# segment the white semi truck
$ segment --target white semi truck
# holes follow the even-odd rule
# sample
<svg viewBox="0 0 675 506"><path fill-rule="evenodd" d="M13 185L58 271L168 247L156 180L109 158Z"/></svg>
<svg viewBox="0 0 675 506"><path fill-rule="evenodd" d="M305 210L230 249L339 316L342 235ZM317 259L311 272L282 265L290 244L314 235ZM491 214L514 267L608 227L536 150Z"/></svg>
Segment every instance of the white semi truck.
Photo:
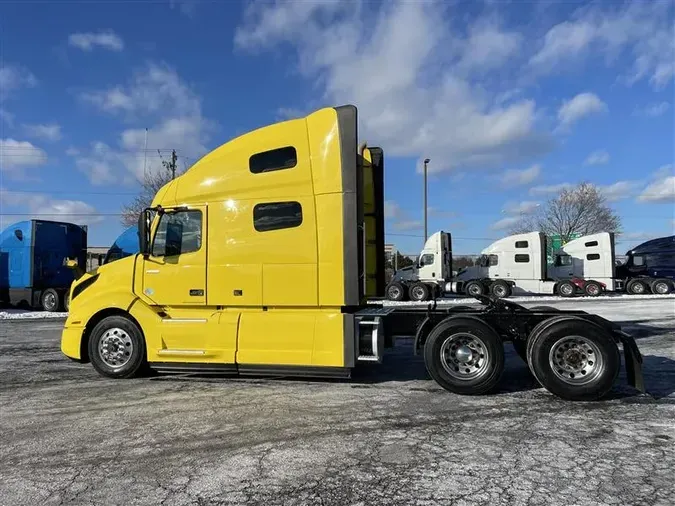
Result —
<svg viewBox="0 0 675 506"><path fill-rule="evenodd" d="M613 234L603 233L586 236L571 241L553 254L553 264L547 265L547 239L544 233L538 232L512 235L494 242L482 251L477 265L462 269L453 278L452 269L451 234L444 232L437 232L428 239L419 257L417 264L397 271L387 287L386 295L388 299L398 301L407 299L421 301L447 294L463 294L472 296L490 294L501 299L511 295L546 294L570 297L580 293L590 296L599 296L603 291L615 291L615 262Z"/></svg>

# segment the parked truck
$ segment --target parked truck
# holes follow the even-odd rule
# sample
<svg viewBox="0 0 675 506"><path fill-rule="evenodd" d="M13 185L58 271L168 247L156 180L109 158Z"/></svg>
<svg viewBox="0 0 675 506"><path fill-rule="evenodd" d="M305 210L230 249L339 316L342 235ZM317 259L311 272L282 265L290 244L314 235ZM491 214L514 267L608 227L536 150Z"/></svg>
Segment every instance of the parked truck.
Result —
<svg viewBox="0 0 675 506"><path fill-rule="evenodd" d="M616 277L619 288L630 294L641 294L650 292L656 294L667 294L675 291L675 235L651 239L626 252L626 262L616 267Z"/></svg>
<svg viewBox="0 0 675 506"><path fill-rule="evenodd" d="M134 225L123 231L116 239L113 244L104 257L103 264L138 253L139 243L138 230L138 226Z"/></svg>
<svg viewBox="0 0 675 506"><path fill-rule="evenodd" d="M504 343L516 341L527 349L526 360L536 379L548 390L565 399L594 399L604 396L613 385L621 366L620 342L623 346L628 382L643 392L641 355L633 338L616 324L588 312L528 309L503 299L478 296L483 306L458 308L429 308L389 307L368 302L385 294L384 216L384 151L357 140L357 107L348 105L321 109L304 117L268 125L244 134L216 148L158 191L150 207L139 214L139 253L108 263L76 280L71 289L71 307L61 335L62 354L79 362L90 362L98 373L111 378L131 378L151 369L161 372L190 372L264 376L349 377L357 364L381 363L385 349L394 346L394 335L414 335L414 353L422 354L430 376L446 390L461 394L480 394L491 391L500 382L504 369Z"/></svg>
<svg viewBox="0 0 675 506"><path fill-rule="evenodd" d="M6 228L0 235L0 302L13 305L21 305L52 312L62 309L67 310L70 285L76 277L76 271L65 264L68 259L76 259L80 268L86 270L87 228L72 223L33 219L16 223Z"/></svg>

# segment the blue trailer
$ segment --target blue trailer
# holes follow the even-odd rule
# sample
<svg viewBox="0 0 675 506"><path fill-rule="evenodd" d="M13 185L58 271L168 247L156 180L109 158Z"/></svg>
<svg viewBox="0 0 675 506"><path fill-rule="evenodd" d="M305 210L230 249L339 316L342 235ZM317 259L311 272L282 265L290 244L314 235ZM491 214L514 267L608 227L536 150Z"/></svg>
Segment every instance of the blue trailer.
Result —
<svg viewBox="0 0 675 506"><path fill-rule="evenodd" d="M118 259L133 255L139 252L139 245L138 226L135 225L125 230L115 241L106 254L103 263L106 264Z"/></svg>
<svg viewBox="0 0 675 506"><path fill-rule="evenodd" d="M0 233L0 303L27 306L31 308L49 311L68 310L68 291L76 275L76 271L66 265L66 259L77 260L79 268L86 271L87 235L87 227L65 222L32 219L15 223Z"/></svg>
<svg viewBox="0 0 675 506"><path fill-rule="evenodd" d="M620 281L628 294L641 294L650 292L656 294L667 294L675 291L675 235L648 240L626 252L626 262L616 268L616 276Z"/></svg>

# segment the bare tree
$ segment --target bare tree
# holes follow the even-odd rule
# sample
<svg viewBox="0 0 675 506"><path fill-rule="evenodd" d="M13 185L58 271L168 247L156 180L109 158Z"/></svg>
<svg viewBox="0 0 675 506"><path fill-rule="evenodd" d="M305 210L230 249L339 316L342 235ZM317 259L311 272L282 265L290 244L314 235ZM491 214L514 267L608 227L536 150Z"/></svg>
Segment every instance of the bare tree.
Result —
<svg viewBox="0 0 675 506"><path fill-rule="evenodd" d="M175 152L170 163L162 159L162 165L165 170L156 172L150 171L145 176L140 192L130 203L123 205L121 216L121 224L126 227L132 226L137 224L139 216L142 210L150 206L157 192L177 175L176 159Z"/></svg>
<svg viewBox="0 0 675 506"><path fill-rule="evenodd" d="M621 230L621 219L607 204L606 199L598 188L589 182L582 182L576 187L563 189L559 195L551 199L543 206L537 214L525 216L510 229L512 234L536 231L541 231L548 236L559 235L563 243L567 242L576 234L585 235L603 232L613 232L619 234Z"/></svg>

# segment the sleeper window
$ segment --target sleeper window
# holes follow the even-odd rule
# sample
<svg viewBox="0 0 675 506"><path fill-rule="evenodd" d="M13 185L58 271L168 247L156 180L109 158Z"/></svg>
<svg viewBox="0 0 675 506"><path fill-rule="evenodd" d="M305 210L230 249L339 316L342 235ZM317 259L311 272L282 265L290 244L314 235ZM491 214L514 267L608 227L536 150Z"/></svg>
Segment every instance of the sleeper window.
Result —
<svg viewBox="0 0 675 506"><path fill-rule="evenodd" d="M262 232L297 227L301 225L302 221L302 208L300 203L296 202L277 202L271 203L259 204L254 207L253 214L254 227L258 232Z"/></svg>

